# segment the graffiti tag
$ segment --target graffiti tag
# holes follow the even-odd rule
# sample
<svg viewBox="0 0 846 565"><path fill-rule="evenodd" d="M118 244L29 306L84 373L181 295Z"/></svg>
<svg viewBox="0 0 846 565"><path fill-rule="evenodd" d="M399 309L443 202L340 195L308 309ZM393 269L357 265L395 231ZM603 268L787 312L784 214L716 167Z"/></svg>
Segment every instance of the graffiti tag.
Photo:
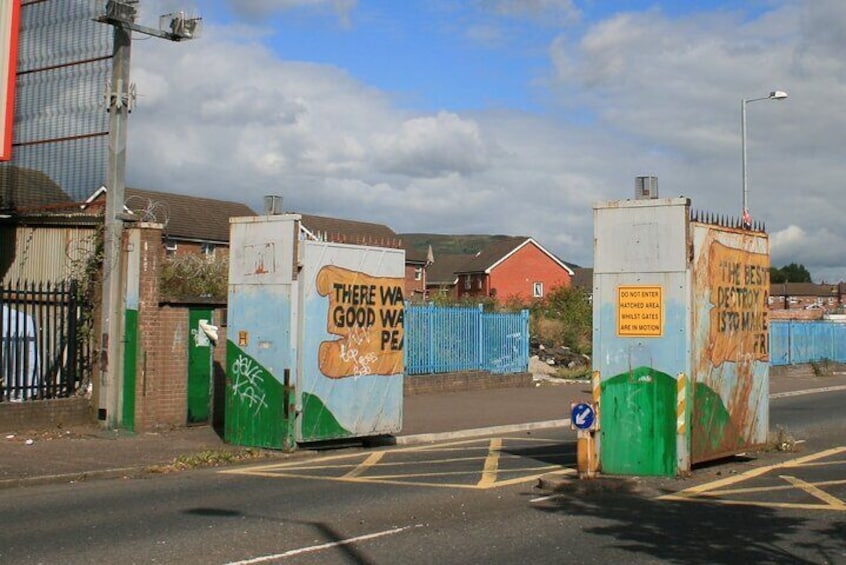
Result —
<svg viewBox="0 0 846 565"><path fill-rule="evenodd" d="M248 404L251 409L255 408L256 415L262 409L267 407L266 397L263 390L264 376L264 370L253 360L243 355L239 355L232 365L232 373L235 379L232 388L234 395L244 403Z"/></svg>

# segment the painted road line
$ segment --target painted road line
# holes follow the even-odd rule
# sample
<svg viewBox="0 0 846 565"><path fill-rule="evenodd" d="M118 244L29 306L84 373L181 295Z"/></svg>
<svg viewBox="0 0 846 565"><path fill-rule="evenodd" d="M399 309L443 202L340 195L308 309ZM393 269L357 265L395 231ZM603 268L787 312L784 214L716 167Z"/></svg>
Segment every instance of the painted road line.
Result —
<svg viewBox="0 0 846 565"><path fill-rule="evenodd" d="M268 555L255 558L227 563L226 565L255 565L304 554L370 540L391 535L395 535L412 529L422 527L422 524L407 526L364 535L328 543L300 548L273 555Z"/></svg>
<svg viewBox="0 0 846 565"><path fill-rule="evenodd" d="M846 390L846 385L837 385L826 387L809 389L776 393L771 393L769 396L770 399L775 399L791 397L819 393L839 391Z"/></svg>
<svg viewBox="0 0 846 565"><path fill-rule="evenodd" d="M792 476L788 475L780 475L780 477L800 489L812 496L839 510L846 510L846 504L837 498L823 491L812 484Z"/></svg>
<svg viewBox="0 0 846 565"><path fill-rule="evenodd" d="M743 494L766 493L781 491L793 490L797 487L789 484L787 485L776 486L770 485L757 487L753 487L730 489L722 489L710 491L700 494L701 497L714 497ZM846 479L819 481L812 483L815 487L837 486L846 485ZM803 465L803 468L808 467L808 465Z"/></svg>
<svg viewBox="0 0 846 565"><path fill-rule="evenodd" d="M363 462L345 475L344 478L354 478L359 476L377 464L381 460L385 453L384 451L381 451L373 453Z"/></svg>
<svg viewBox="0 0 846 565"><path fill-rule="evenodd" d="M481 478L477 485L482 488L488 487L492 485L496 482L500 451L502 444L502 438L495 438L490 441L488 449L488 454L485 460Z"/></svg>
<svg viewBox="0 0 846 565"><path fill-rule="evenodd" d="M658 497L657 500L680 501L697 501L706 500L710 503L717 503L729 505L746 505L759 507L846 511L846 504L817 488L828 484L837 485L840 481L812 484L788 475L779 475L782 479L791 483L791 488L799 488L808 494L825 502L825 504L804 504L742 500L731 500L716 498L722 494L745 494L757 492L771 492L784 489L784 487L726 489L726 487L762 476L772 471L784 469L797 469L812 466L817 466L823 463L841 464L845 462L822 462L818 460L846 453L846 447L837 447L816 453L775 464L753 469L745 473L696 486L674 493Z"/></svg>
<svg viewBox="0 0 846 565"><path fill-rule="evenodd" d="M846 447L837 447L784 462L753 469L744 473L688 488L678 492L658 497L659 500L672 500L685 499L696 496L705 492L731 485L763 475L773 470L782 468L799 467L805 463L846 452Z"/></svg>

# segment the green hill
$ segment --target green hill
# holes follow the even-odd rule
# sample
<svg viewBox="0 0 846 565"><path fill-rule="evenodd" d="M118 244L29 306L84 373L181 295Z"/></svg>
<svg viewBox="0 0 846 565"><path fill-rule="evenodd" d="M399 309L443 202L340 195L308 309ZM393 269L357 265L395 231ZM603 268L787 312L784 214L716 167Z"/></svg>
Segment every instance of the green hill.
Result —
<svg viewBox="0 0 846 565"><path fill-rule="evenodd" d="M493 243L514 237L506 235L456 235L413 233L399 234L406 247L425 254L431 244L435 256L444 255L474 254Z"/></svg>

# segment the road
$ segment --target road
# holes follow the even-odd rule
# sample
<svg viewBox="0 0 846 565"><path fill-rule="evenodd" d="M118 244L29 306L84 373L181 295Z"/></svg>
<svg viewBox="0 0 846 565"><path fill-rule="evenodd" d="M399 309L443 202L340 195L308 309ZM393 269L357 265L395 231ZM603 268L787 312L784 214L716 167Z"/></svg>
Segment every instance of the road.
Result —
<svg viewBox="0 0 846 565"><path fill-rule="evenodd" d="M568 480L574 460L574 433L561 429L526 432L506 436L371 450L339 450L314 459L233 468L200 470L137 480L108 480L7 490L0 493L0 562L5 563L425 563L728 563L846 563L846 436L842 432L846 391L773 399L770 423L785 426L801 441L798 452L764 452L748 460L741 458L698 469L690 479L602 478L595 481ZM538 487L538 476L561 478L555 491Z"/></svg>

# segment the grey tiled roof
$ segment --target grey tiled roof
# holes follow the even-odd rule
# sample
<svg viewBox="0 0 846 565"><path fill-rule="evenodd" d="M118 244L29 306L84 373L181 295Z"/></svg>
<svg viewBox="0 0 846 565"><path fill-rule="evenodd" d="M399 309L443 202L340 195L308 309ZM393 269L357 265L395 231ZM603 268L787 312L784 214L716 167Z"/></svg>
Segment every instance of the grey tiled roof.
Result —
<svg viewBox="0 0 846 565"><path fill-rule="evenodd" d="M45 174L39 171L22 167L7 164L0 166L0 210L20 210L44 207L72 202L71 198L52 180Z"/></svg>
<svg viewBox="0 0 846 565"><path fill-rule="evenodd" d="M126 187L124 205L143 220L165 224L164 231L166 236L175 238L215 242L229 242L229 218L234 217L256 215L254 211L244 204L228 201L192 196L137 189Z"/></svg>
<svg viewBox="0 0 846 565"><path fill-rule="evenodd" d="M319 238L328 241L383 247L398 248L402 247L401 239L392 229L385 225L381 224L319 216L308 214L300 214L303 227Z"/></svg>

